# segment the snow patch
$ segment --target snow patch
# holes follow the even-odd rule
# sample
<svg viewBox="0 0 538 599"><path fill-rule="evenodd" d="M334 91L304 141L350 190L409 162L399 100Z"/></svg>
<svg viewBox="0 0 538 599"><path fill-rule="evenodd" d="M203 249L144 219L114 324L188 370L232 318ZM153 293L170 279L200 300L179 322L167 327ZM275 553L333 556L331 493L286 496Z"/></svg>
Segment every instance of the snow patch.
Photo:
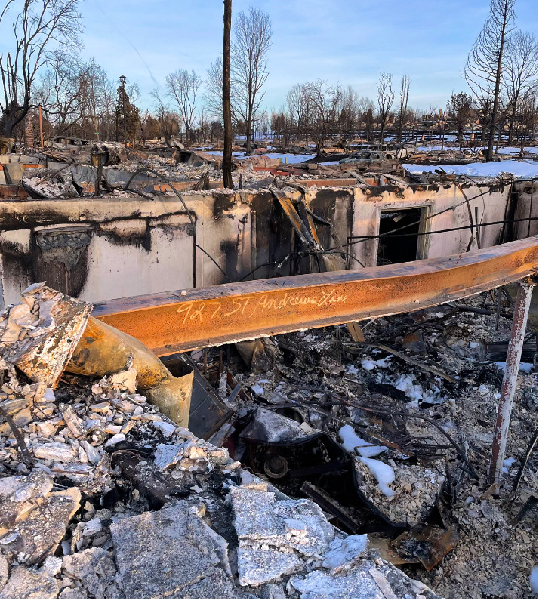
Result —
<svg viewBox="0 0 538 599"><path fill-rule="evenodd" d="M360 455L365 458L369 458L374 457L388 450L383 446L375 446L366 441L358 436L350 425L344 425L339 431L339 435L342 440L342 445L347 451L354 452L358 449Z"/></svg>
<svg viewBox="0 0 538 599"><path fill-rule="evenodd" d="M390 363L391 356L385 358L374 361L370 359L363 359L361 363L362 368L368 371L370 371L376 368L390 368Z"/></svg>
<svg viewBox="0 0 538 599"><path fill-rule="evenodd" d="M389 465L377 460L361 457L360 461L364 463L378 482L380 490L389 498L394 496L394 492L388 485L395 481L395 473L393 468Z"/></svg>
<svg viewBox="0 0 538 599"><path fill-rule="evenodd" d="M530 577L530 585L533 592L534 593L538 595L538 565L534 566L531 572Z"/></svg>
<svg viewBox="0 0 538 599"><path fill-rule="evenodd" d="M500 162L478 163L472 163L464 165L433 165L403 164L403 168L414 174L419 174L425 172L434 172L442 168L446 173L451 174L486 177L495 177L504 172L513 174L517 178L532 178L538 176L538 162L529 161L504 160Z"/></svg>

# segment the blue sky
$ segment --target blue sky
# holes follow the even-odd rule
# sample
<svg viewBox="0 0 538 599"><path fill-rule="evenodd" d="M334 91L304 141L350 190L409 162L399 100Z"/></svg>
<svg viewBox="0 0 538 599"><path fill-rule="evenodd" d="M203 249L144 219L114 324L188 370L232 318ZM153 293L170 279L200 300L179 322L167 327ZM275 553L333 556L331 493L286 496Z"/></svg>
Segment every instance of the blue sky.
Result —
<svg viewBox="0 0 538 599"><path fill-rule="evenodd" d="M322 78L333 84L353 85L359 94L375 99L377 79L382 71L391 72L397 81L405 73L411 77L410 105L417 108L444 107L451 92L465 89L462 72L467 54L488 14L489 0L286 0L232 0L235 14L252 4L270 14L273 25L273 43L269 60L270 75L266 86L265 105L268 109L281 107L289 88L295 83ZM204 77L209 64L221 53L223 0L84 0L82 7L85 27L83 57L96 59L114 80L124 73L130 81L137 82L142 93L141 104L151 107L150 93L156 82L163 86L166 74L179 68L194 69ZM519 26L538 35L538 12L535 0L518 0L516 7Z"/></svg>

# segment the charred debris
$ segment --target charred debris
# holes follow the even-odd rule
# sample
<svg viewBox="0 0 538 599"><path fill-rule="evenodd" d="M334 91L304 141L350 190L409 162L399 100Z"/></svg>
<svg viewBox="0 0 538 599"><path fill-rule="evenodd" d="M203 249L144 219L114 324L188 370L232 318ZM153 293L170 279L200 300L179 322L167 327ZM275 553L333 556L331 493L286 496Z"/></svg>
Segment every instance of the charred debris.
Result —
<svg viewBox="0 0 538 599"><path fill-rule="evenodd" d="M146 207L164 198L177 198L174 218L193 252L192 279L170 283L176 289L284 274L329 273L481 249L532 235L534 181L516 184L507 175L487 180L458 179L443 172L411 176L402 170L398 155L354 156L337 164L285 164L261 154L235 164L236 193L260 192L255 201L227 202L217 196L207 217L181 194L209 194L221 186L219 156L177 148L127 152L120 144L56 144L38 154L2 159L0 195L10 204L36 202L23 224L16 208L6 211L0 245L4 254L3 295L7 307L0 315L0 599L121 599L127 597L310 599L356 597L377 599L494 598L530 597L529 574L537 561L538 443L534 278L502 273L496 290L431 301L427 307L351 322L245 340L241 335L228 345L198 344L199 349L159 357L137 339L105 323L88 284L99 276L99 260L87 250L104 230L123 253L126 236L139 236L137 251L158 254L151 229L157 221L167 239L177 240L171 216ZM244 233L224 231L212 247L195 226L236 219ZM99 221L90 202L72 216L69 199L110 200L111 213ZM111 298L123 297L111 283L100 290ZM430 163L440 164L455 157L430 153ZM514 272L537 258L513 259ZM50 263L63 265L58 279L51 279ZM372 225L371 206L377 207L378 228ZM126 201L140 199L137 212ZM294 240L281 251L283 237ZM260 210L262 199L273 212Z"/></svg>
<svg viewBox="0 0 538 599"><path fill-rule="evenodd" d="M476 597L477 584L495 596L523 596L534 556L536 489L536 425L533 418L538 396L533 368L537 339L526 334L507 451L498 484L489 484L488 469L516 298L510 293L485 293L466 301L370 321L361 329L340 325L163 358L161 363L127 335L106 336L87 304L37 284L24 293L20 304L7 308L0 323L2 351L1 500L2 597L203 597L221 595L228 597ZM181 380L181 390L160 409L154 389L168 380ZM169 407L191 395L190 421Z"/></svg>

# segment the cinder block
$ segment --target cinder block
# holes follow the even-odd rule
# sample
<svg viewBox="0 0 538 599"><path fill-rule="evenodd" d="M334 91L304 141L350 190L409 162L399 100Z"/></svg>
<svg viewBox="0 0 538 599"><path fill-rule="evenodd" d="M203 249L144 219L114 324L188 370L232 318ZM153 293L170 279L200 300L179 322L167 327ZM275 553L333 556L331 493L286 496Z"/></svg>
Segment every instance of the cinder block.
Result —
<svg viewBox="0 0 538 599"><path fill-rule="evenodd" d="M19 162L15 163L9 163L4 166L4 171L6 178L6 182L9 184L15 185L20 183L22 179L23 170Z"/></svg>

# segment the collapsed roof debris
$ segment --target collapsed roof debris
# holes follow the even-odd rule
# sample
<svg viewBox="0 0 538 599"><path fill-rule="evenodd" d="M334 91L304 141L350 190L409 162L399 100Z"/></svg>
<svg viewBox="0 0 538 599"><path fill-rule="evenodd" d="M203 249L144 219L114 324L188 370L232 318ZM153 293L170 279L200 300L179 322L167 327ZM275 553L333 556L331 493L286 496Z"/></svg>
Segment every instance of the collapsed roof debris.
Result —
<svg viewBox="0 0 538 599"><path fill-rule="evenodd" d="M23 382L24 375L14 369L17 352L5 352L2 407L22 432L32 462L26 465L10 426L2 425L0 496L1 511L2 599L36 596L45 597L183 597L249 597L258 590L278 596L324 597L326 592L320 586L312 596L314 580L374 597L406 597L408 593L433 599L436 595L383 560L364 537L348 536L330 524L320 507L308 499L292 499L247 472L227 451L200 440L187 430L177 426L136 392L133 369L99 379L64 373L55 390L41 382ZM50 339L53 328L56 342L62 332L71 339L58 316L58 306L71 306L71 299L38 285L24 294L24 306L32 298L42 314L42 299L48 299L54 319L17 324ZM5 315L8 321L18 312L12 306ZM75 302L83 311L87 319L87 305ZM62 364L66 363L69 352L64 352Z"/></svg>
<svg viewBox="0 0 538 599"><path fill-rule="evenodd" d="M76 336L62 328L60 305L70 312L73 301L40 285L23 294L27 323L13 306L4 315L5 331L21 326L44 348L55 326L68 337L76 359L63 349L59 384L25 381L22 371L13 369L20 354L12 350L27 337L13 334L5 355L2 407L22 434L29 463L9 422L1 425L1 551L9 569L0 596L4 599L35 592L52 597L88 596L119 597L129 594L203 597L216 590L225 597L258 596L291 597L436 597L430 586L442 595L473 596L467 581L458 576L466 551L475 555L484 537L489 539L491 554L467 565L490 579L487 589L519 592L526 583L528 556L523 560L520 538L533 536L533 521L523 514L514 526L508 522L534 493L534 461L527 462L516 504L507 512L503 497L512 480L503 474L500 488L487 490L487 458L492 436L499 376L494 368L476 361L485 357L485 345L506 339L508 319L494 332L495 310L486 294L459 306L434 307L411 314L378 319L365 328L366 344L349 343L345 326L273 337L274 364L262 374L245 369L243 358L227 359L226 367L233 375L226 386L232 418L214 438L225 448L201 440L166 417L137 390L140 380L133 366L122 354L131 347L120 335L109 341L118 363L107 372L90 370L96 362L77 338L96 337L92 319ZM533 374L517 391L528 400L516 402L514 426L520 434L509 439L508 454L522 456L533 425L519 413L537 402ZM67 373L73 361L81 368L83 354L87 356L90 377ZM199 366L220 386L218 369L209 364ZM506 564L494 577L488 564L502 556ZM78 310L88 319L87 304L74 302ZM389 352L381 349L397 342L403 349ZM244 391L232 395L235 376ZM413 381L413 388L397 383L404 376ZM44 320L43 300L54 317ZM420 330L421 344L408 342ZM435 363L421 368L427 353ZM473 402L460 400L463 387ZM428 389L439 389L435 401Z"/></svg>

